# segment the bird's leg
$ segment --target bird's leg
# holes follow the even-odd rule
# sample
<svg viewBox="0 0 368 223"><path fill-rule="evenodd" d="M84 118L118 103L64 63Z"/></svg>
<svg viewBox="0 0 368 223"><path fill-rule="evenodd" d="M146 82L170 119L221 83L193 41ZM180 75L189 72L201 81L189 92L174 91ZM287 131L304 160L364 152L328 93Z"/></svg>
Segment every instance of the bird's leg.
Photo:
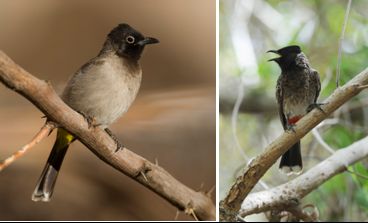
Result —
<svg viewBox="0 0 368 223"><path fill-rule="evenodd" d="M296 132L294 128L296 126L296 122L302 117L300 116L292 116L289 112L286 116L287 120L286 125L286 131L292 131L294 133Z"/></svg>
<svg viewBox="0 0 368 223"><path fill-rule="evenodd" d="M123 149L124 148L123 144L121 144L119 140L117 138L112 132L109 128L105 128L106 133L114 140L117 145L117 150L116 148L115 152L119 152L118 151Z"/></svg>
<svg viewBox="0 0 368 223"><path fill-rule="evenodd" d="M325 103L318 103L316 102L311 104L307 107L306 111L307 109L307 113L308 113L314 109L315 108L316 108L321 111L321 112L325 114L324 110L321 108L321 106L327 104Z"/></svg>
<svg viewBox="0 0 368 223"><path fill-rule="evenodd" d="M82 115L87 122L88 124L88 128L90 129L92 127L96 127L100 125L98 123L97 125L95 118L86 114L83 112L77 112L80 113Z"/></svg>
<svg viewBox="0 0 368 223"><path fill-rule="evenodd" d="M291 124L287 123L286 128L287 131L293 131L291 132L296 133L295 129L294 128L296 125L293 123L289 123Z"/></svg>

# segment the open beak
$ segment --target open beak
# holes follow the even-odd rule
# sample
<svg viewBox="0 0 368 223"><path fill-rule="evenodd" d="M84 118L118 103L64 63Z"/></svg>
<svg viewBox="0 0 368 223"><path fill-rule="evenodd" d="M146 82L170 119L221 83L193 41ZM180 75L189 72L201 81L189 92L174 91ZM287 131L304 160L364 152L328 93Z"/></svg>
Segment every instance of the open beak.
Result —
<svg viewBox="0 0 368 223"><path fill-rule="evenodd" d="M155 38L151 37L147 37L142 40L136 43L138 45L143 46L148 44L152 44L159 43L159 40Z"/></svg>
<svg viewBox="0 0 368 223"><path fill-rule="evenodd" d="M269 53L274 53L281 56L279 52L276 50L270 50L266 52ZM267 60L270 61L276 61L280 59L282 57L276 57L278 58L274 58Z"/></svg>

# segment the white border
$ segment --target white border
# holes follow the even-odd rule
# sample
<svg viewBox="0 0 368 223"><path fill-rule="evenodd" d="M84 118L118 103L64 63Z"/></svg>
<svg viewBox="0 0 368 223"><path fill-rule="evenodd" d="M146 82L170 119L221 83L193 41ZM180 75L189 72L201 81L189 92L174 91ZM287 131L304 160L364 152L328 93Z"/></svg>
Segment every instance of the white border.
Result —
<svg viewBox="0 0 368 223"><path fill-rule="evenodd" d="M218 223L219 221L219 201L220 203L219 196L219 0L215 0L216 2L216 199L215 203L216 207L216 219Z"/></svg>

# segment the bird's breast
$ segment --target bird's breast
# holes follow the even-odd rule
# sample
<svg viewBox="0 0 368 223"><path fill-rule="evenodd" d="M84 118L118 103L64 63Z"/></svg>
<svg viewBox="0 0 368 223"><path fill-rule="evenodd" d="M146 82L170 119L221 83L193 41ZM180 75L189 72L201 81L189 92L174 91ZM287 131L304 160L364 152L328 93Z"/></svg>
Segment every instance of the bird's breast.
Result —
<svg viewBox="0 0 368 223"><path fill-rule="evenodd" d="M309 105L313 103L314 98L310 92L309 80L309 76L306 72L302 72L295 75L290 75L285 78L283 82L283 108L285 115L290 116L296 116L305 115L307 109Z"/></svg>
<svg viewBox="0 0 368 223"><path fill-rule="evenodd" d="M103 126L107 126L113 122L127 111L135 99L141 84L142 73L139 64L135 67L131 65L119 58L111 58L103 61L99 66L95 66L82 73L75 75L75 79L72 84L64 95L69 95L66 98L66 102L74 109L87 115L95 119L97 123Z"/></svg>

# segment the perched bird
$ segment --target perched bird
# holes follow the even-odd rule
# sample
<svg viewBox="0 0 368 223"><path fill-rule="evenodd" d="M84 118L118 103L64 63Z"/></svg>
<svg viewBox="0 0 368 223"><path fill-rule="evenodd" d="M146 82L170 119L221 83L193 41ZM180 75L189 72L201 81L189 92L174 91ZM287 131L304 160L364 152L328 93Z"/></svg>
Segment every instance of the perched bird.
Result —
<svg viewBox="0 0 368 223"><path fill-rule="evenodd" d="M89 120L93 119L93 124L106 130L113 138L117 143L119 148L121 146L111 132L107 127L126 112L134 100L139 90L142 76L142 71L138 62L144 49L145 45L150 44L159 43L157 39L150 37L146 37L136 30L131 27L127 24L120 24L109 33L105 42L101 50L97 56L86 63L71 77L64 90L61 97L66 104L83 115ZM58 128L57 137L46 164L32 196L32 201L49 201L52 195L54 186L63 160L69 146L75 139L75 137L62 128Z"/></svg>
<svg viewBox="0 0 368 223"><path fill-rule="evenodd" d="M320 109L317 99L321 90L319 73L311 67L307 58L298 46L292 45L294 46L288 46L278 50L272 50L268 51L279 55L280 57L271 59L268 61L274 61L281 67L281 74L277 80L276 93L277 103L278 101L279 114L284 130L292 130L295 123L311 110L316 107ZM301 172L303 167L301 154L300 141L298 141L282 156L279 168L287 174L295 173L297 174Z"/></svg>

